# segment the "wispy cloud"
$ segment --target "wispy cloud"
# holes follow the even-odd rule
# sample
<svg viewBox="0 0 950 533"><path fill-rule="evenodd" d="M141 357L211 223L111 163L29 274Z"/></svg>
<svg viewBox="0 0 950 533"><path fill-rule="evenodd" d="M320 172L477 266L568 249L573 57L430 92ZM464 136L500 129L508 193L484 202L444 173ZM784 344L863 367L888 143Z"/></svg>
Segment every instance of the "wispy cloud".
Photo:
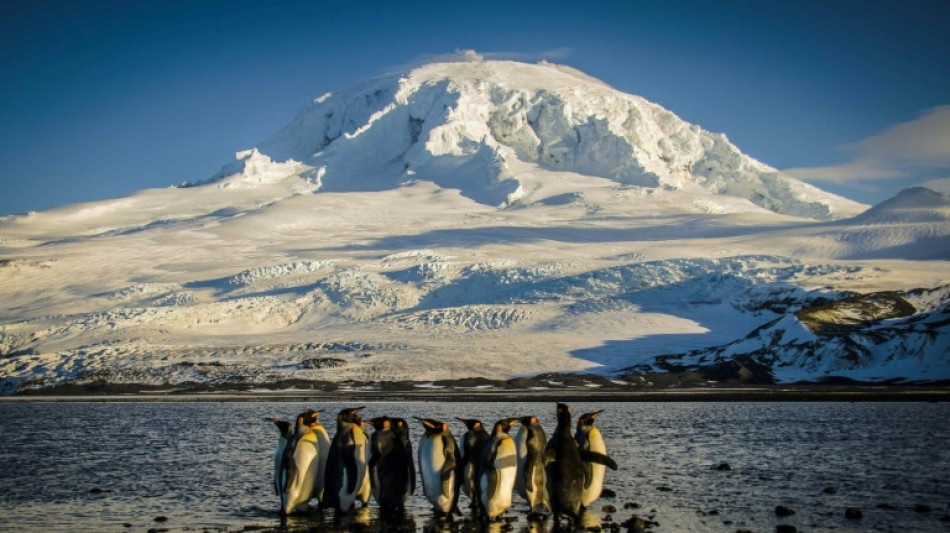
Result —
<svg viewBox="0 0 950 533"><path fill-rule="evenodd" d="M785 169L786 173L803 180L816 180L836 182L846 182L907 177L922 169L950 168L950 105L944 105L925 110L915 120L895 125L881 133L854 143L843 146L839 149L850 155L851 160L843 164L820 167L805 167Z"/></svg>
<svg viewBox="0 0 950 533"><path fill-rule="evenodd" d="M950 177L946 177L948 178L943 178L930 180L926 181L920 184L923 186L942 193L946 194L950 194Z"/></svg>

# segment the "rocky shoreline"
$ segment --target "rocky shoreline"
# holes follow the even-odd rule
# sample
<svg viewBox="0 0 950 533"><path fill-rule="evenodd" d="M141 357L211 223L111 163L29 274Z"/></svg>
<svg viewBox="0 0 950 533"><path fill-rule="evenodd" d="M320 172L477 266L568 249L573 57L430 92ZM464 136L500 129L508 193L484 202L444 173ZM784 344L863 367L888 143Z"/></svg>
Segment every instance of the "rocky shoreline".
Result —
<svg viewBox="0 0 950 533"><path fill-rule="evenodd" d="M20 392L12 396L0 397L0 401L245 401L332 401L341 400L378 401L398 401L501 402L508 401L691 402L890 401L916 401L939 402L950 400L950 384L943 382L920 384L808 383L781 385L727 385L670 383L645 386L619 382L595 375L548 375L531 378L519 378L503 381L474 378L421 383L415 382L338 383L295 380L267 384L255 383L195 383L160 385L120 383L75 383Z"/></svg>

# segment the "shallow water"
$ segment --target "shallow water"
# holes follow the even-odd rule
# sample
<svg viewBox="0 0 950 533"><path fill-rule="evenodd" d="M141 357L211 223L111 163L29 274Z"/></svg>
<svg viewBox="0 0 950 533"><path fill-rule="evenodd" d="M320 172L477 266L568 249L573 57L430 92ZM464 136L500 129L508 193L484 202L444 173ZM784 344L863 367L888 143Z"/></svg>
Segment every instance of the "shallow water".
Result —
<svg viewBox="0 0 950 533"><path fill-rule="evenodd" d="M950 531L950 522L940 520L950 513L950 405L941 403L591 403L571 405L575 414L605 408L598 423L621 470L608 473L606 486L617 493L594 504L584 523L622 522L634 514L657 521L656 532L774 531L777 524L792 524L800 531L893 532ZM324 420L331 422L343 403L0 403L0 531L143 531L154 528L176 531L233 531L282 527L272 486L272 455L278 432L265 416L289 419L307 407L325 410ZM503 417L535 414L550 434L554 427L554 403L410 403L367 403L365 416L424 416L448 421L458 437L465 429L455 416L478 418L490 422ZM408 502L407 518L395 526L380 520L374 503L334 526L332 513L314 513L288 519L282 530L397 531L454 529L435 521L419 486ZM514 530L541 533L554 528L550 522L528 522L526 504L515 495L515 506L505 514ZM845 519L847 507L860 507L864 515L859 521ZM779 519L773 511L778 504L793 509L796 514ZM413 423L414 446L423 430ZM605 514L603 505L613 505L618 511ZM492 525L491 530L506 529L505 523ZM727 462L731 471L713 468Z"/></svg>

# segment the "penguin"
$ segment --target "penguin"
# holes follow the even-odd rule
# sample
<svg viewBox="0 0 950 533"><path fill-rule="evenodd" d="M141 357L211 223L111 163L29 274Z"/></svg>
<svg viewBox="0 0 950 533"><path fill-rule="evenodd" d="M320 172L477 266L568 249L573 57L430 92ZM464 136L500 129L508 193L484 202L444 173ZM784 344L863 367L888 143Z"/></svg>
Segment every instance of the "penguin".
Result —
<svg viewBox="0 0 950 533"><path fill-rule="evenodd" d="M517 493L529 503L529 513L534 512L539 506L550 510L547 497L544 475L544 457L547 440L544 430L535 416L527 416L519 419L520 427L514 438L517 456L517 474L515 486Z"/></svg>
<svg viewBox="0 0 950 533"><path fill-rule="evenodd" d="M362 419L360 426L367 443L364 449L364 454L363 461L366 466L359 489L357 493L356 499L361 503L362 507L367 507L372 494L372 489L368 464L371 452L371 443L368 432L366 428L366 421Z"/></svg>
<svg viewBox="0 0 950 533"><path fill-rule="evenodd" d="M317 471L313 491L313 495L319 502L323 502L326 465L329 454L331 443L329 435L326 429L319 420L320 411L313 411L315 417L314 421L310 425L310 430L316 438L318 451L318 458Z"/></svg>
<svg viewBox="0 0 950 533"><path fill-rule="evenodd" d="M416 417L425 428L425 432L419 443L419 467L422 478L424 493L429 502L433 504L437 514L448 515L454 512L459 512L457 507L461 483L460 452L456 441L447 424L437 420Z"/></svg>
<svg viewBox="0 0 950 533"><path fill-rule="evenodd" d="M362 490L367 474L367 455L369 442L362 428L363 422L358 412L365 407L342 409L337 416L337 429L330 446L326 468L323 506L333 508L342 513L348 512L352 508Z"/></svg>
<svg viewBox="0 0 950 533"><path fill-rule="evenodd" d="M274 465L273 482L276 495L280 496L281 488L281 462L283 457L283 453L289 440L293 434L293 425L287 421L269 417L264 419L275 424L280 433L274 454Z"/></svg>
<svg viewBox="0 0 950 533"><path fill-rule="evenodd" d="M595 420L604 410L582 414L578 419L576 430L574 438L581 450L594 452L606 455L607 451L605 443L600 431L594 424ZM587 507L601 496L606 469L604 465L585 461L585 483L582 498L582 506Z"/></svg>
<svg viewBox="0 0 950 533"><path fill-rule="evenodd" d="M315 496L316 488L320 486L321 441L318 428L321 427L318 420L319 412L309 409L297 416L293 434L288 437L282 455L278 475L275 481L281 500L281 514L287 516Z"/></svg>
<svg viewBox="0 0 950 533"><path fill-rule="evenodd" d="M410 482L409 477L412 466L405 463L407 459L404 440L395 426L395 420L387 417L377 417L370 421L375 430L371 438L371 456L368 464L373 497L380 507L382 516L394 516L404 510L404 504L409 495Z"/></svg>
<svg viewBox="0 0 950 533"><path fill-rule="evenodd" d="M558 403L556 411L557 417L557 428L547 444L544 457L547 492L551 509L554 515L555 526L559 525L561 516L565 516L575 524L579 524L582 505L582 498L585 481L585 462L596 462L617 470L617 465L612 459L603 454L591 451L582 452L571 434L571 410L566 404Z"/></svg>
<svg viewBox="0 0 950 533"><path fill-rule="evenodd" d="M494 425L488 440L482 447L479 471L477 481L479 503L485 516L490 520L494 520L501 516L511 505L517 471L517 454L514 442L508 432L518 419L511 418L497 421Z"/></svg>
<svg viewBox="0 0 950 533"><path fill-rule="evenodd" d="M415 494L416 482L416 473L413 450L410 435L409 425L405 419L399 418L390 418L394 428L403 445L403 448L406 458L405 462L408 475L407 477L406 494L411 495Z"/></svg>
<svg viewBox="0 0 950 533"><path fill-rule="evenodd" d="M481 421L474 419L456 418L466 425L467 430L463 436L461 452L462 456L461 467L463 473L462 486L463 493L470 499L472 507L478 507L478 491L476 487L477 477L477 469L480 457L478 455L483 444L490 438Z"/></svg>

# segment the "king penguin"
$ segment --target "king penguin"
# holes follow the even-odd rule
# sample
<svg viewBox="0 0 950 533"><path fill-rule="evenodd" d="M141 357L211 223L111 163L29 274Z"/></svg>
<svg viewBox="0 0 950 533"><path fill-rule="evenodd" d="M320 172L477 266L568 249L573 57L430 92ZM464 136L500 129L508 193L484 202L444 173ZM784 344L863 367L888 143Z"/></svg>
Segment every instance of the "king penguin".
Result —
<svg viewBox="0 0 950 533"><path fill-rule="evenodd" d="M281 501L281 514L288 515L317 495L317 490L321 485L321 452L328 448L328 438L324 443L325 447L321 451L320 425L318 419L319 411L308 410L298 415L293 433L288 439L283 451L276 482Z"/></svg>
<svg viewBox="0 0 950 533"><path fill-rule="evenodd" d="M390 418L393 426L397 434L403 445L403 449L406 456L405 464L407 469L407 484L405 490L407 495L414 495L416 486L416 473L414 457L409 428L407 421L401 418Z"/></svg>
<svg viewBox="0 0 950 533"><path fill-rule="evenodd" d="M406 464L405 444L395 425L395 421L387 417L378 417L371 420L374 431L371 438L371 454L369 462L369 467L372 490L372 495L380 507L381 515L389 517L394 516L404 510L404 504L409 495L410 482L409 477L411 466Z"/></svg>
<svg viewBox="0 0 950 533"><path fill-rule="evenodd" d="M511 506L514 487L517 471L517 456L514 442L508 432L518 419L511 418L497 421L494 425L488 440L482 447L478 479L479 502L485 515L490 521L499 517Z"/></svg>
<svg viewBox="0 0 950 533"><path fill-rule="evenodd" d="M558 403L556 411L557 417L557 427L547 445L544 458L547 491L551 508L554 515L555 526L559 525L561 516L565 516L577 526L579 521L582 507L582 498L585 481L585 462L596 462L617 470L617 465L613 460L605 455L590 451L582 452L571 434L571 410L566 404Z"/></svg>
<svg viewBox="0 0 950 533"><path fill-rule="evenodd" d="M342 409L337 416L337 429L330 446L324 488L324 506L333 508L340 512L347 512L352 508L360 493L367 475L367 462L369 442L362 428L363 422L359 414L363 407Z"/></svg>
<svg viewBox="0 0 950 533"><path fill-rule="evenodd" d="M589 451L606 455L607 451L602 434L594 424L595 420L604 410L582 414L578 419L576 431L574 437L581 451ZM582 506L587 507L601 496L606 470L605 465L591 462L585 462L585 484L582 496Z"/></svg>
<svg viewBox="0 0 950 533"><path fill-rule="evenodd" d="M283 454L289 439L292 437L294 430L293 425L287 421L269 417L265 419L272 422L277 426L280 433L274 453L274 466L273 481L275 492L279 497L281 491L281 465Z"/></svg>
<svg viewBox="0 0 950 533"><path fill-rule="evenodd" d="M517 476L515 486L516 492L529 503L529 512L534 512L539 506L550 510L547 497L544 475L544 457L547 440L544 430L535 416L527 416L519 419L520 427L514 438L517 456Z"/></svg>
<svg viewBox="0 0 950 533"><path fill-rule="evenodd" d="M458 445L447 424L437 420L416 417L426 429L419 443L419 468L421 473L424 493L429 502L433 504L437 514L446 515L458 511L457 505L459 497L461 481L460 456Z"/></svg>
<svg viewBox="0 0 950 533"><path fill-rule="evenodd" d="M479 463L478 453L485 442L490 438L481 421L474 419L457 418L466 425L467 430L463 436L461 451L462 455L461 468L463 473L462 490L470 500L473 507L478 507L478 492L476 485L478 475L476 471Z"/></svg>
<svg viewBox="0 0 950 533"><path fill-rule="evenodd" d="M361 420L360 427L367 444L364 449L364 462L366 466L361 482L359 483L360 487L358 490L356 499L360 502L364 508L368 506L372 493L372 489L368 464L371 453L371 443L367 429L367 425L365 420Z"/></svg>

